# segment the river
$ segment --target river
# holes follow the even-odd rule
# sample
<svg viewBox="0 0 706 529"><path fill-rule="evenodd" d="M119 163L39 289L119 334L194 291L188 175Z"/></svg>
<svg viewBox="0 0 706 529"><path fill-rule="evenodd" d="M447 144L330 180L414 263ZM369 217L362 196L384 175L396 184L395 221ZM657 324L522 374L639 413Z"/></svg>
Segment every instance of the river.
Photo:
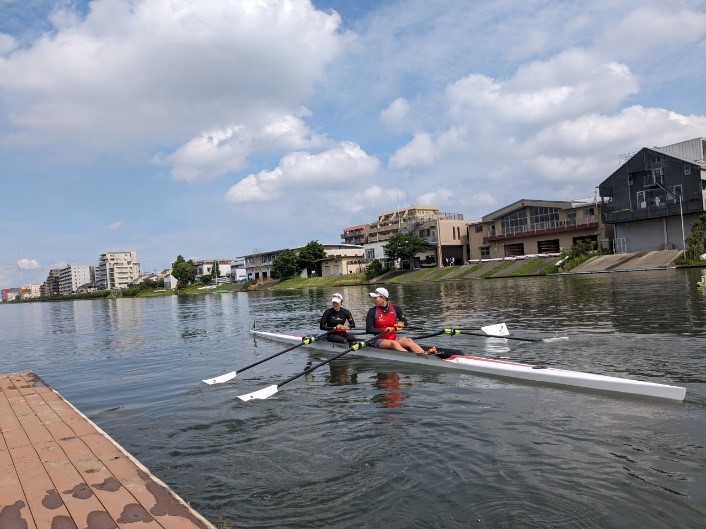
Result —
<svg viewBox="0 0 706 529"><path fill-rule="evenodd" d="M570 339L551 343L514 342L463 335L437 340L470 352L578 370L686 386L685 403L626 397L345 357L287 385L268 400L243 403L236 396L274 384L298 372L320 357L300 348L243 373L230 383L208 387L200 380L245 366L285 347L249 336L251 327L305 334L318 333L318 320L333 292L322 289L0 305L0 372L32 370L74 404L213 523L226 522L237 528L704 528L706 516L706 293L695 286L701 269L530 278L452 281L414 285L387 285L392 299L404 308L411 323L438 326L476 327L505 321L513 334L539 338L562 334ZM340 289L360 328L371 302L366 286Z"/></svg>

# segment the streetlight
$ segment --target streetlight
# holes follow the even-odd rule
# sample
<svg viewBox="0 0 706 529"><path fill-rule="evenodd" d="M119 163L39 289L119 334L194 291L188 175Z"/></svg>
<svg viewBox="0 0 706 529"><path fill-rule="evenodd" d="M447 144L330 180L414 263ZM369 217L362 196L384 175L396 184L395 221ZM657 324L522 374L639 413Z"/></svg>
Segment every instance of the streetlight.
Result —
<svg viewBox="0 0 706 529"><path fill-rule="evenodd" d="M680 192L678 196L679 200L680 212L681 225L682 237L682 250L686 251L685 238L684 221L683 214L682 197L683 193L680 186ZM673 186L672 192L669 192L666 187L659 183L655 180L655 184L659 187L664 190L667 198L675 198L677 194L673 191L676 186Z"/></svg>

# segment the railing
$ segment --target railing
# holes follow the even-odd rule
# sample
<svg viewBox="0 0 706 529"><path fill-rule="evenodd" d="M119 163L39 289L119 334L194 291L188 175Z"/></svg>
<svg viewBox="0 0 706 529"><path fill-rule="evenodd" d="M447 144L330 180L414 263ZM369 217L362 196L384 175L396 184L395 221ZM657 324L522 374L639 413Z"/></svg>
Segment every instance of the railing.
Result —
<svg viewBox="0 0 706 529"><path fill-rule="evenodd" d="M679 202L671 202L658 205L649 205L645 208L639 209L633 209L627 208L619 210L615 210L605 209L602 215L603 222L611 224L615 223L672 216L690 213L698 213L704 211L703 205L699 199L691 199L682 203L681 208Z"/></svg>
<svg viewBox="0 0 706 529"><path fill-rule="evenodd" d="M598 216L592 216L590 221L582 223L577 223L574 219L568 220L539 223L531 226L522 226L503 231L503 234L497 234L493 231L489 231L488 235L484 238L484 242L504 240L514 238L520 238L543 234L558 233L570 231L575 231L597 229L599 225Z"/></svg>

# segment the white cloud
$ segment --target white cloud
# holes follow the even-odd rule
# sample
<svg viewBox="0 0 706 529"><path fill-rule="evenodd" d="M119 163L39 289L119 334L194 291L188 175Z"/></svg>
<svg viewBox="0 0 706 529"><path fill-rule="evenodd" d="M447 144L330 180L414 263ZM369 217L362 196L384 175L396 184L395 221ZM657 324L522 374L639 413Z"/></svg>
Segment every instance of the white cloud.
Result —
<svg viewBox="0 0 706 529"><path fill-rule="evenodd" d="M676 49L682 48L701 39L706 33L706 13L691 9L672 9L666 4L658 6L642 6L633 10L615 24L609 25L596 45L601 49L626 59L638 60L657 55L662 56L666 53Z"/></svg>
<svg viewBox="0 0 706 529"><path fill-rule="evenodd" d="M432 165L435 161L437 148L435 143L430 134L426 133L417 133L409 143L396 151L390 159L390 166L393 168L406 168Z"/></svg>
<svg viewBox="0 0 706 529"><path fill-rule="evenodd" d="M272 120L269 116L295 112L302 100L312 94L315 84L323 79L325 66L336 57L347 37L338 34L339 15L317 11L307 0L275 0L268 2L225 0L217 2L154 0L127 2L120 0L94 0L85 19L65 10L54 15L55 30L46 33L28 48L0 55L0 121L7 120L13 132L0 138L0 142L21 147L34 144L70 145L87 156L100 152L124 152L134 146L178 144L204 130L227 130L232 122L256 130Z"/></svg>
<svg viewBox="0 0 706 529"><path fill-rule="evenodd" d="M10 35L5 34L0 32L0 55L6 55L16 49L17 45L16 39Z"/></svg>
<svg viewBox="0 0 706 529"><path fill-rule="evenodd" d="M247 156L251 153L317 147L331 143L324 136L312 135L300 116L287 114L263 123L258 130L243 126L232 125L224 129L217 129L203 133L180 147L171 154L158 156L154 159L156 163L172 166L171 176L175 179L190 182L208 180L243 168ZM303 108L299 115L307 115L308 111Z"/></svg>
<svg viewBox="0 0 706 529"><path fill-rule="evenodd" d="M18 268L21 270L36 270L41 268L40 263L34 259L29 259L23 258L18 260Z"/></svg>
<svg viewBox="0 0 706 529"><path fill-rule="evenodd" d="M343 142L335 148L315 154L303 151L291 152L284 156L277 167L271 171L264 171L249 175L230 188L226 194L226 200L235 203L243 203L255 201L270 201L294 192L303 193L326 191L338 192L345 191L351 184L360 185L361 181L367 180L377 171L379 164L377 158L370 156L356 144L349 142Z"/></svg>
<svg viewBox="0 0 706 529"><path fill-rule="evenodd" d="M388 107L381 112L381 118L386 127L392 130L404 130L408 125L410 109L410 103L405 97L399 97L392 102Z"/></svg>
<svg viewBox="0 0 706 529"><path fill-rule="evenodd" d="M113 231L117 231L121 229L123 222L121 221L117 221L110 224L109 229Z"/></svg>

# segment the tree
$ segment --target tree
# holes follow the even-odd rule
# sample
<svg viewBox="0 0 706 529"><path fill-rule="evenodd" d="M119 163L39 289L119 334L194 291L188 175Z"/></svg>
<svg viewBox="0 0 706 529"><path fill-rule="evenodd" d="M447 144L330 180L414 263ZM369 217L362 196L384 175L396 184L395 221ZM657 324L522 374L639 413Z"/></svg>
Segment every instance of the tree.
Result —
<svg viewBox="0 0 706 529"><path fill-rule="evenodd" d="M284 280L298 276L301 270L299 266L297 253L291 250L282 250L272 262L271 271L271 276L276 279Z"/></svg>
<svg viewBox="0 0 706 529"><path fill-rule="evenodd" d="M382 263L377 259L375 259L367 266L366 271L366 279L370 280L383 274L384 270Z"/></svg>
<svg viewBox="0 0 706 529"><path fill-rule="evenodd" d="M418 236L411 233L402 233L398 232L390 237L384 249L386 257L393 260L400 259L403 261L407 261L412 269L414 268L413 257L419 252L429 249L428 243Z"/></svg>
<svg viewBox="0 0 706 529"><path fill-rule="evenodd" d="M313 271L316 271L320 277L321 275L320 264L317 265L316 261L326 257L326 252L323 245L316 241L311 241L299 251L298 258L299 270L307 269L310 276Z"/></svg>
<svg viewBox="0 0 706 529"><path fill-rule="evenodd" d="M706 250L706 214L702 214L696 222L692 226L690 234L687 236L685 241L688 255L690 259L698 260L700 256L704 254Z"/></svg>
<svg viewBox="0 0 706 529"><path fill-rule="evenodd" d="M176 260L172 265L172 274L178 281L178 287L182 287L187 285L194 281L195 273L193 260L186 261L181 255L178 255Z"/></svg>

